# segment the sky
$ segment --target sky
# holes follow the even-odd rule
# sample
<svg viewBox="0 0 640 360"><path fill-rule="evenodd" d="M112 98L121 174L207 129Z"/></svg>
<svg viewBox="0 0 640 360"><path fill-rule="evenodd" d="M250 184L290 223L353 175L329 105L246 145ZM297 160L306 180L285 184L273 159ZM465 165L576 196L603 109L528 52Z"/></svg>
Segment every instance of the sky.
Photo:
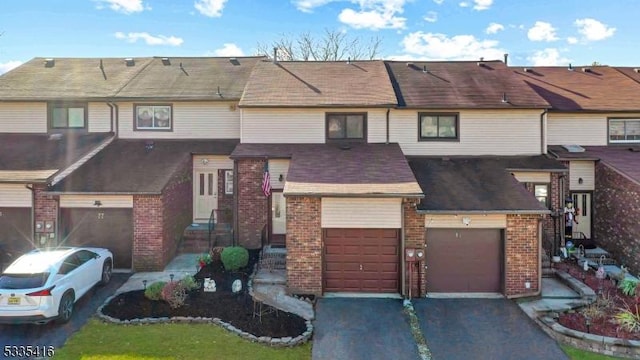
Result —
<svg viewBox="0 0 640 360"><path fill-rule="evenodd" d="M380 38L379 58L400 60L452 60L503 59L503 54L509 54L509 65L526 66L556 65L560 66L600 64L623 66L640 66L640 48L638 44L640 0L412 0L3 0L0 15L0 74L5 72L35 57L102 57L185 56L243 56L257 55L259 45L268 45L281 38L296 38L305 32L318 39L328 30L343 33L347 39L358 39L364 43Z"/></svg>

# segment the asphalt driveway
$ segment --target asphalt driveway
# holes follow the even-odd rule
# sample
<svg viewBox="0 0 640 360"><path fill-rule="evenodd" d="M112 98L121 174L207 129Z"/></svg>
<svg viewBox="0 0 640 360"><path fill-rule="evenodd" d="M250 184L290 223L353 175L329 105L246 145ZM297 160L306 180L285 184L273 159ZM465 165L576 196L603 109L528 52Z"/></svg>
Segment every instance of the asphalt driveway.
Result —
<svg viewBox="0 0 640 360"><path fill-rule="evenodd" d="M419 319L421 329L427 341L434 359L456 360L461 359L526 359L530 360L541 359L568 359L557 343L545 333L511 300L503 299L418 299L413 301L415 310Z"/></svg>
<svg viewBox="0 0 640 360"><path fill-rule="evenodd" d="M313 360L335 360L342 359L357 360L392 359L399 360L420 358L410 330L409 324L403 312L402 300L393 299L343 298L321 298L316 305L316 319L314 323L314 332L312 356Z"/></svg>
<svg viewBox="0 0 640 360"><path fill-rule="evenodd" d="M74 313L71 319L67 324L61 325L52 322L44 325L0 325L0 344L7 345L14 345L18 346L23 345L48 345L53 346L57 349L61 348L64 344L69 336L78 331L97 310L97 308L103 304L107 297L111 296L131 275L127 273L114 273L110 282L105 286L96 286L81 298L75 305Z"/></svg>

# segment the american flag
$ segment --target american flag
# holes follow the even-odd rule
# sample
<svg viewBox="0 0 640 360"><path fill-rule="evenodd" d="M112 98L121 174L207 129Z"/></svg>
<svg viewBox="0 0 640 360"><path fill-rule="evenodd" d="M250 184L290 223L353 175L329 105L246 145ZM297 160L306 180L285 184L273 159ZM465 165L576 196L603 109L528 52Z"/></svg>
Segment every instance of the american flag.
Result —
<svg viewBox="0 0 640 360"><path fill-rule="evenodd" d="M265 162L263 178L261 187L264 194L267 198L269 196L271 192L270 177L268 166L268 161Z"/></svg>

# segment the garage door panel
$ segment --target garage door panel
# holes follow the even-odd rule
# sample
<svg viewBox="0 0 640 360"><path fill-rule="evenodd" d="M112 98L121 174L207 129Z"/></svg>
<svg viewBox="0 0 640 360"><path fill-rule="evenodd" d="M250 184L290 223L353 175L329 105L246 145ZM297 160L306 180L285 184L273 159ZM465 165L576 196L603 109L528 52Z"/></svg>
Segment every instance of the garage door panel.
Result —
<svg viewBox="0 0 640 360"><path fill-rule="evenodd" d="M70 246L87 246L108 248L114 255L114 267L128 269L132 268L132 256L133 232L132 209L122 208L93 209L83 208L61 208L61 230L63 243Z"/></svg>
<svg viewBox="0 0 640 360"><path fill-rule="evenodd" d="M427 240L426 263L428 267L427 274L427 291L432 292L502 292L502 266L503 262L502 249L502 232L498 229L427 229Z"/></svg>
<svg viewBox="0 0 640 360"><path fill-rule="evenodd" d="M323 278L325 291L372 292L398 292L399 286L399 233L397 229L364 229L351 228L347 229L324 229L324 241L325 245L324 258L324 273Z"/></svg>
<svg viewBox="0 0 640 360"><path fill-rule="evenodd" d="M0 207L0 245L7 251L11 252L14 258L18 255L28 251L33 248L31 241L31 207Z"/></svg>

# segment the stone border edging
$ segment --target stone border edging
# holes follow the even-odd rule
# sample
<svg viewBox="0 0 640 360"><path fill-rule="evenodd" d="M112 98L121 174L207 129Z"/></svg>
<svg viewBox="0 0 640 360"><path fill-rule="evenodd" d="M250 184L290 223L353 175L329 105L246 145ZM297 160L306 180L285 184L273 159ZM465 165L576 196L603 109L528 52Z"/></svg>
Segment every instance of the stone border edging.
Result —
<svg viewBox="0 0 640 360"><path fill-rule="evenodd" d="M97 316L104 321L122 325L135 325L165 323L213 323L247 340L260 343L271 346L286 347L293 347L305 343L311 338L313 331L313 325L311 320L305 320L306 326L306 330L300 335L296 337L291 337L273 338L264 336L258 337L254 335L237 328L231 324L225 322L218 318L192 317L185 317L179 316L175 317L143 318L128 320L120 320L104 314L102 310L111 300L121 293L116 293L106 299L104 303L97 309ZM253 297L252 289L250 285L256 270L255 268L247 283L249 294Z"/></svg>

